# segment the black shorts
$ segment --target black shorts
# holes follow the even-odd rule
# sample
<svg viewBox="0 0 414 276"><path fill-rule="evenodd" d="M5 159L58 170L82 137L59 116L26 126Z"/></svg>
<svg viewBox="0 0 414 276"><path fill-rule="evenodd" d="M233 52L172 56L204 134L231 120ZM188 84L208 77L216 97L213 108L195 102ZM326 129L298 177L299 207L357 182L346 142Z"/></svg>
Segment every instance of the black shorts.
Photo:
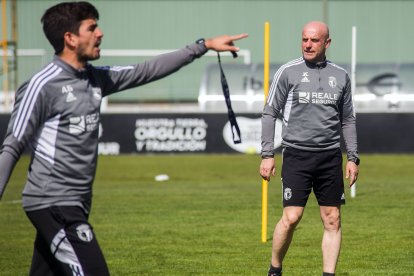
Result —
<svg viewBox="0 0 414 276"><path fill-rule="evenodd" d="M283 206L298 206L305 207L307 201L312 189L320 206L338 206L345 203L344 187L342 165L342 154L340 149L329 150L318 152L304 151L288 147L283 150L282 177Z"/></svg>
<svg viewBox="0 0 414 276"><path fill-rule="evenodd" d="M92 228L88 221L88 217L80 207L53 206L45 209L25 212L37 231L31 267L29 275L33 276L58 275L109 275L107 265Z"/></svg>

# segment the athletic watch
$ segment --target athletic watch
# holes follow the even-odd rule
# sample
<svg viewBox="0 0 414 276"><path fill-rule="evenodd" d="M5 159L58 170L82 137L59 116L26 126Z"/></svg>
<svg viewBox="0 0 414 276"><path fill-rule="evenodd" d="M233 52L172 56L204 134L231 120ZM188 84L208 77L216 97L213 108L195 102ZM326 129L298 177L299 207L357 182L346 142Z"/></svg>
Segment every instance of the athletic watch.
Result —
<svg viewBox="0 0 414 276"><path fill-rule="evenodd" d="M360 163L360 159L358 157L354 157L347 160L353 162L357 165L361 164Z"/></svg>
<svg viewBox="0 0 414 276"><path fill-rule="evenodd" d="M197 40L196 41L197 44L201 44L205 45L205 39L203 38L201 38Z"/></svg>

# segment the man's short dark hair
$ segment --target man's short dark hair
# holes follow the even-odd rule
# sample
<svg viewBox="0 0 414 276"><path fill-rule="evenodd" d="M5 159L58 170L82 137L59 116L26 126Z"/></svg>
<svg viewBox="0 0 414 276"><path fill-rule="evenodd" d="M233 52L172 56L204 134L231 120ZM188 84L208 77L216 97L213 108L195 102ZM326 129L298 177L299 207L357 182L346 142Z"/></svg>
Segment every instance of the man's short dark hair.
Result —
<svg viewBox="0 0 414 276"><path fill-rule="evenodd" d="M59 54L64 48L64 35L67 31L78 35L81 21L88 19L99 19L99 14L96 8L90 3L81 1L83 2L64 2L51 7L47 9L41 19L43 26L43 30L48 40L55 50L55 54Z"/></svg>

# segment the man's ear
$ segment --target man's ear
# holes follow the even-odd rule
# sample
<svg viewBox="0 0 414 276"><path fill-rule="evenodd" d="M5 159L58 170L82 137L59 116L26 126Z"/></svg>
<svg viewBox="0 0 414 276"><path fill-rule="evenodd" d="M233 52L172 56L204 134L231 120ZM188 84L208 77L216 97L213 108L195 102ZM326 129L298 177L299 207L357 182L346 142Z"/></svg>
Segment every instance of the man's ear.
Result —
<svg viewBox="0 0 414 276"><path fill-rule="evenodd" d="M325 49L329 48L329 47L331 43L331 38L327 38L329 39L326 39L325 44Z"/></svg>
<svg viewBox="0 0 414 276"><path fill-rule="evenodd" d="M71 48L76 47L77 43L77 38L75 34L74 36L74 34L70 32L66 32L64 35L64 41L65 45L66 45Z"/></svg>

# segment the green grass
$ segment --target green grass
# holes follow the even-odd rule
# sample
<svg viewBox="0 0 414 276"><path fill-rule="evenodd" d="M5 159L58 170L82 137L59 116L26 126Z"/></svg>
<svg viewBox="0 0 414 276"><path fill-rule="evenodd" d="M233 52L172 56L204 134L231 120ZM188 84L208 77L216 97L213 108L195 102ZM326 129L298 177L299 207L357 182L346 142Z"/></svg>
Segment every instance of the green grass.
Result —
<svg viewBox="0 0 414 276"><path fill-rule="evenodd" d="M112 275L266 275L271 253L271 237L273 228L281 213L281 193L279 177L275 177L269 184L269 208L268 243L260 242L261 218L261 181L258 174L259 156L236 155L172 155L101 157L94 186L94 197L91 220L109 266ZM350 198L348 189L347 203L343 208L343 245L336 275L414 275L414 155L363 155L356 198ZM0 204L0 275L27 275L31 259L34 232L19 203L22 186L25 180L28 158L24 157L18 164ZM293 242L284 262L285 275L321 275L321 255L320 248L322 228L316 201L312 195L306 208L304 216L295 233ZM164 182L154 182L154 175L167 173L171 180Z"/></svg>

